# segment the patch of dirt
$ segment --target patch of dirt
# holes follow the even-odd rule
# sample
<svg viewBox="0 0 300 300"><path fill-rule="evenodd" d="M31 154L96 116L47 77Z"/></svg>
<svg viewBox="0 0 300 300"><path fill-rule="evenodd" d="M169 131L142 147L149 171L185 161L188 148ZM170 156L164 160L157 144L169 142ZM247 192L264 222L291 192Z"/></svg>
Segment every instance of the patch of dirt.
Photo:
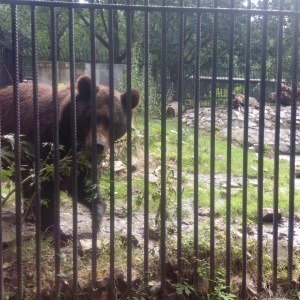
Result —
<svg viewBox="0 0 300 300"><path fill-rule="evenodd" d="M144 252L144 216L134 211L132 215L133 240L133 244L135 255L143 258ZM90 212L84 207L78 204L78 236L79 240L87 240L91 239L91 219ZM3 242L8 245L15 240L15 216L13 208L4 210L2 222L3 226ZM287 256L288 228L288 220L282 219L279 225L278 230L279 239L278 246L278 258L279 264L286 263ZM119 236L125 243L127 234L127 218L126 213L121 210L116 210L114 217L115 234ZM72 234L72 208L68 205L64 205L61 209L61 227L66 234ZM272 256L273 241L273 227L272 223L264 223L263 227L264 237L264 247ZM106 213L99 235L101 241L109 241L110 233L110 221L109 214ZM182 236L192 235L194 229L193 218L187 217L182 219ZM241 224L238 220L233 220L231 227L231 236L236 240L242 241ZM296 219L294 237L294 251L300 251L300 224L298 216ZM26 240L34 237L35 231L35 224L28 223L24 223L23 228L23 235ZM149 247L149 252L154 253L159 262L159 241L150 234ZM175 258L167 257L172 271L168 274L176 279L176 249L170 250L169 248L168 255L174 252ZM220 234L224 235L226 228L224 220L216 218L215 223L216 237ZM173 223L172 226L167 226L168 240L172 240L172 244L176 245L177 236L176 227ZM199 211L199 224L209 224L210 216L209 208L207 211ZM257 231L256 226L249 225L247 229L247 240L257 240ZM62 252L71 256L72 252L72 243L65 248L62 248ZM135 272L133 267L133 278L135 283L138 278L140 271ZM104 280L106 272L99 271L100 283ZM126 276L122 275L117 275L122 277L120 284L126 285ZM249 288L255 291L255 283L251 279ZM150 221L151 225L155 223L155 216L151 214ZM156 280L151 281L153 286L159 282L159 275ZM126 270L119 270L120 274L126 274ZM157 235L159 235L157 228L152 228ZM190 209L190 216L194 215L192 207ZM108 246L102 243L100 249ZM170 289L170 293L174 292L174 287ZM7 271L11 266L5 265ZM215 242L218 243L218 237ZM126 252L126 245L124 251Z"/></svg>
<svg viewBox="0 0 300 300"><path fill-rule="evenodd" d="M123 299L127 288L126 269L127 252L126 247L127 227L128 223L126 211L118 206L114 214L114 231L117 238L116 251L117 260L122 260L116 263L116 280L119 290L117 299ZM144 246L144 225L145 221L143 213L133 211L132 216L132 225L133 265L132 269L133 287L143 293L142 289ZM151 289L155 290L153 297L159 299L159 269L160 257L159 228L152 224L156 224L156 214L150 214L149 221L150 226L148 251L149 255L149 268L153 275L150 279L149 286L144 290L151 293ZM176 250L177 246L177 225L176 216L173 211L168 217L167 224L167 273L168 283L167 288L168 294L177 297L175 287L177 280ZM96 299L108 299L106 291L108 285L107 276L109 276L109 260L110 216L108 210L102 222L101 231L98 236L100 242L99 249L101 263L97 275L99 279L99 288L102 294ZM184 199L182 205L184 212L182 223L182 233L187 253L186 275L185 282L192 285L193 279L192 265L194 256L189 256L193 246L188 239L194 232L193 213L193 199ZM4 251L8 251L16 239L15 228L15 208L11 206L3 209L2 228ZM286 268L288 249L288 219L281 219L278 229L278 262L281 267ZM91 238L91 216L89 210L78 204L78 239L88 245ZM198 210L198 221L203 230L199 236L201 245L201 255L205 256L205 259L209 260L209 251L202 246L207 243L209 248L210 209ZM91 267L90 252L88 248L79 256L81 270L85 268L84 272L79 277L80 285L84 299L90 291L90 279ZM43 271L49 278L43 278L43 295L47 298L54 284L54 263L53 250L50 246L46 251L46 256L42 256L48 266L43 266ZM16 283L15 255L11 261L4 261L5 288L13 299ZM68 200L63 199L61 210L61 229L67 234L72 234L73 221L72 216L72 208ZM272 257L273 248L273 223L263 223L264 250ZM231 238L241 247L242 242L241 220L233 219L231 223ZM226 224L225 220L215 217L215 225L216 247L225 242L218 237L223 237L226 230ZM300 216L296 215L294 226L294 252L300 252ZM24 265L26 276L31 273L28 286L34 291L34 285L35 267L34 263L26 261ZM25 222L22 227L24 240L34 239L35 231L35 224ZM62 286L65 292L64 300L73 298L72 289L72 280L66 277L62 282ZM72 242L62 249L62 258L72 268ZM247 225L247 242L257 241L257 226ZM249 299L262 299L261 295L255 294L256 286L255 281L250 276L246 286L254 294ZM151 167L150 182L159 184L160 168ZM135 172L132 176L143 176L143 160L135 160ZM216 174L216 183L220 188L226 181L225 175ZM119 166L117 177L126 177L126 170ZM233 292L238 293L241 286L241 280L236 280ZM202 175L199 181L204 182L209 181L209 176ZM232 274L232 280L239 278L240 274ZM248 252L249 261L256 259ZM240 178L233 178L238 187ZM32 250L33 257L35 249L32 245L27 248ZM184 174L188 178L194 179L192 174ZM203 293L207 292L207 288L204 283ZM68 299L67 294L71 295Z"/></svg>

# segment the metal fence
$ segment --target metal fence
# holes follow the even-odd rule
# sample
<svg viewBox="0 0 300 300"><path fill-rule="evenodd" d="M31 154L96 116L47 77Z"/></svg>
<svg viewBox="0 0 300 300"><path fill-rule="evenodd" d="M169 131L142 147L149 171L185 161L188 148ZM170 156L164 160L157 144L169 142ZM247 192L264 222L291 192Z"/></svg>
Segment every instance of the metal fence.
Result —
<svg viewBox="0 0 300 300"><path fill-rule="evenodd" d="M261 9L249 0L244 3L213 1L178 2L178 7L164 0L158 3L147 0L114 4L62 1L0 0L0 10L8 12L12 33L13 89L0 93L1 140L0 231L0 299L163 299L176 298L231 299L233 294L242 299L256 299L276 294L297 297L299 286L297 214L299 193L295 183L298 147L298 130L297 102L298 96L299 2L278 1L278 8L263 0ZM143 100L136 112L136 132L131 131L131 122L109 121L109 117L121 108L113 105L115 49L122 44L127 66L125 87L129 101L118 117L131 119L135 93L130 87L137 84ZM48 93L39 90L38 55L37 47L41 26L38 15L46 8L48 15L49 31L52 66L51 107L42 106ZM19 17L23 8L27 8L32 58L32 89L26 107L22 104L28 95L19 81L19 47L18 32L22 22ZM107 35L110 85L102 99L110 100L109 109L97 111L96 57L99 33ZM85 95L90 101L84 107L78 93L86 88L84 84L75 91L75 53L79 39L90 40L91 90ZM68 21L65 33L70 60L70 89L67 96L58 86L57 75L58 36L61 28L56 15L63 10ZM250 73L253 65L260 66L258 106L257 145L249 149L253 107L249 103L251 78ZM236 55L244 67L243 86L244 102L237 110L233 110L232 95L234 91ZM217 104L217 84L219 61L223 56L222 71L227 70L222 93L226 90L226 105L221 107L226 123L222 129L217 126L220 108ZM266 107L267 93L267 63L269 57L276 60L275 99L273 110ZM187 127L182 104L186 78L192 78L193 93L191 97L193 127ZM177 119L167 119L166 109L170 95L167 83L175 82L178 105ZM205 111L198 100L208 68L210 71L209 112L206 119L201 118ZM91 126L92 144L87 168L77 154L87 130ZM35 225L24 223L22 197L34 200ZM76 35L74 22L79 14L84 14L87 37ZM281 107L282 81L291 87L290 107ZM126 127L128 137L115 144L113 138L120 126ZM264 225L263 210L266 206L274 209L271 225ZM103 209L102 194L107 198L107 210L103 218L100 233L97 233L97 223ZM99 124L110 138L105 145L97 140ZM84 212L77 202L84 202L91 210L92 218L80 219ZM41 230L50 217L53 227L50 240ZM98 152L108 147L109 157L98 166ZM237 147L234 129L238 120L243 131ZM116 15L123 31L117 45L115 28ZM286 161L281 159L281 143L287 135ZM61 239L67 238L59 228L72 235L72 241L61 247ZM176 74L166 72L170 61L177 61ZM89 173L89 191L83 184L82 169ZM76 126L82 109L87 110L88 119ZM186 58L195 68L192 75L185 71ZM138 59L134 56L138 37L142 42ZM67 181L70 200L60 193ZM193 37L187 49L188 28L193 29ZM267 123L271 115L275 126L268 132ZM106 21L107 27L98 28L98 17ZM281 76L285 71L290 75L288 82ZM210 30L210 38L203 41L206 30ZM89 251L83 246L90 241L92 246ZM157 40L149 37L155 29ZM258 61L253 53L259 47ZM209 130L199 129L205 122ZM100 194L97 187L101 173ZM46 138L43 129L52 133ZM119 169L120 159L126 166ZM286 250L282 257L282 242ZM153 63L160 67L153 71ZM265 140L272 133L271 142ZM69 111L65 111L67 98ZM29 111L24 120L24 110ZM11 231L13 238L6 238ZM204 161L205 152L209 160ZM63 168L66 161L71 164Z"/></svg>

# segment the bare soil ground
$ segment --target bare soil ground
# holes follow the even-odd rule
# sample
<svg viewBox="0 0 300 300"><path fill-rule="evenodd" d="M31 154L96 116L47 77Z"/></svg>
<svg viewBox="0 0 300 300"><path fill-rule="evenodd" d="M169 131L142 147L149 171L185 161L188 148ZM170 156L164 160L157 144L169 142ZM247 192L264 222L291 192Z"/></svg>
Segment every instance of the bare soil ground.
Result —
<svg viewBox="0 0 300 300"><path fill-rule="evenodd" d="M89 211L84 207L78 205L78 237L80 241L81 252L89 251L91 236L91 217ZM4 209L2 221L3 231L3 243L4 255L14 243L15 239L15 215L13 207ZM144 216L140 213L134 212L132 216L134 255L142 259L144 254ZM15 294L16 278L15 271L15 257L10 261L4 261L4 266L5 288L9 296L7 299L13 299ZM286 264L287 260L288 226L288 220L282 219L279 225L279 233L278 254L279 264ZM115 233L125 241L127 233L127 214L118 209L115 213ZM61 210L61 227L65 233L72 234L72 210L70 205L64 204ZM168 275L170 286L168 290L169 295L175 294L175 282L173 281L176 276L176 249L171 249L168 254L173 253L175 257L168 257L166 261L170 262ZM108 248L110 232L110 223L109 214L106 214L99 236L100 244L100 253L102 248ZM273 227L272 223L264 223L264 246L268 254L272 255ZM125 299L126 288L126 248L124 247L124 270L117 270L118 275L121 279L118 284L124 288L118 293L118 299ZM251 273L249 274L248 285L248 289L254 294L248 299L262 299L267 296L270 290L262 295L255 294L256 284ZM296 216L295 230L294 235L294 250L299 253L300 247L300 218ZM24 240L34 239L35 231L35 225L30 223L24 223L23 228L23 232ZM241 225L238 220L232 220L231 232L235 239L242 241ZM156 262L159 263L159 242L155 237L150 239L148 251L152 253L157 258ZM182 224L183 236L193 233L194 227L192 218L184 218ZM48 299L54 277L44 280L45 286L43 287L44 299ZM221 219L215 219L216 234L223 234L226 229L225 221ZM247 229L248 234L247 239L256 241L257 235L257 231L256 226L249 225ZM199 224L209 222L209 210L199 212ZM104 281L108 274L106 269L98 272L100 285ZM62 249L62 253L72 256L72 242ZM71 280L65 279L67 286L64 299L69 299L68 294L72 295L70 288ZM134 270L135 266L133 266L133 278L136 283L141 281L137 278L141 275L141 270ZM236 292L238 292L241 281L240 276L234 275L233 279L235 282ZM173 245L176 245L176 231L172 232L168 232L168 238L174 241ZM157 272L157 277L152 279L150 283L153 286L159 282L159 275ZM35 267L31 261L27 266L25 258L25 266L26 273L30 267ZM89 285L88 280L81 286L85 292ZM102 295L99 299L108 299L103 288ZM84 291L83 296L78 299L89 299ZM150 218L150 223L154 224L155 215ZM54 276L54 273L48 270L48 275ZM54 267L52 258L49 268ZM34 277L34 270L31 270L30 276ZM90 272L91 266L88 265L87 272ZM34 249L29 249L25 251L32 251L34 256ZM49 247L47 251L52 251ZM50 263L47 259L45 262ZM193 212L191 208L191 216ZM47 253L52 256L53 254Z"/></svg>

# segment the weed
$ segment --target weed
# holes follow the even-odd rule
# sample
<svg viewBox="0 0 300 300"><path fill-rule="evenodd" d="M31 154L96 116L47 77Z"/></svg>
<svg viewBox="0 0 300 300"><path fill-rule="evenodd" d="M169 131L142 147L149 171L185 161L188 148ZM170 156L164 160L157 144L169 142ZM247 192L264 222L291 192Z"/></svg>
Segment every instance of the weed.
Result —
<svg viewBox="0 0 300 300"><path fill-rule="evenodd" d="M184 281L182 281L176 285L176 291L178 295L184 295L189 296L195 294L193 295L197 295L197 290L191 285Z"/></svg>

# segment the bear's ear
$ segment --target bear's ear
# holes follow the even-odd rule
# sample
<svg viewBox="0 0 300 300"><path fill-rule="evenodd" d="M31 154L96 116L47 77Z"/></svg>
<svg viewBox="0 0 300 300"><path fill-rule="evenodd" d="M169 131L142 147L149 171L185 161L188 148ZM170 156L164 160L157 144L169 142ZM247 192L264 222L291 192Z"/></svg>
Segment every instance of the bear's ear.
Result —
<svg viewBox="0 0 300 300"><path fill-rule="evenodd" d="M91 80L90 76L84 75L83 75L79 77L77 81L77 89L80 96L85 97L91 97Z"/></svg>
<svg viewBox="0 0 300 300"><path fill-rule="evenodd" d="M140 93L138 89L134 88L131 90L132 102L132 109L133 109L139 105L140 101ZM121 95L121 99L122 103L125 108L127 107L128 97L128 92L126 92Z"/></svg>

